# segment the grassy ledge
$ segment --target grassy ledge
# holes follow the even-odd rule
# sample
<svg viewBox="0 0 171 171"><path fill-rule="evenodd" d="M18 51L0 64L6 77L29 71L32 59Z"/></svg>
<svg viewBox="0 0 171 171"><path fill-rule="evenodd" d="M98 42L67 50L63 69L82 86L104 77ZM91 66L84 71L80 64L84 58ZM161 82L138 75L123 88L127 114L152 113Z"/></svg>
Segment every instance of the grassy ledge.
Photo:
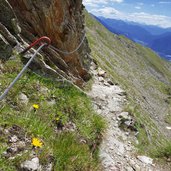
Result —
<svg viewBox="0 0 171 171"><path fill-rule="evenodd" d="M67 171L84 170L82 171L90 170L94 171L100 169L98 158L98 147L105 124L102 118L94 112L90 99L84 94L66 83L61 83L47 78L43 78L29 71L27 71L19 81L15 85L6 98L6 99L1 102L0 107L0 127L1 129L0 134L2 135L0 139L0 168L5 171L15 171L23 161L27 159L28 160L32 153L39 157L41 165L45 165L51 159L53 162L54 171ZM0 77L0 93L4 90L16 76L23 66L18 57L8 61L3 66ZM10 131L16 128L20 131L14 133L19 134L28 139L25 149L20 151L20 155L14 154L10 154L10 156L6 157L2 154L10 147L9 139ZM34 148L31 142L33 137L40 139L43 144L41 148L32 149ZM29 100L27 104L24 104L22 100L18 97L21 93L25 94ZM9 132L7 137L4 133L5 130ZM35 103L38 107L36 108L32 107Z"/></svg>

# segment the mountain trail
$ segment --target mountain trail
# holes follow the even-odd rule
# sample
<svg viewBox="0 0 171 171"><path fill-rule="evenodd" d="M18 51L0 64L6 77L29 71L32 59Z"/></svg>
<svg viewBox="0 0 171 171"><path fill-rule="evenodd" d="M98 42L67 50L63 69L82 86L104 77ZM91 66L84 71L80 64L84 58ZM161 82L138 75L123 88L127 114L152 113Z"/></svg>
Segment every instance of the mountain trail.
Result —
<svg viewBox="0 0 171 171"><path fill-rule="evenodd" d="M136 136L138 132L133 124L134 122L128 112L123 111L124 104L127 102L126 98L125 93L118 85L114 85L110 79L106 77L106 72L101 69L96 67L95 64L91 67L94 78L94 82L91 90L87 93L92 99L94 107L98 114L102 115L106 120L107 124L107 128L103 136L103 140L100 147L100 158L102 162L102 166L104 171L159 171L164 169L158 169L153 163L153 159L145 156L137 156L136 148L134 147L133 143L138 143ZM121 129L121 127L127 129Z"/></svg>

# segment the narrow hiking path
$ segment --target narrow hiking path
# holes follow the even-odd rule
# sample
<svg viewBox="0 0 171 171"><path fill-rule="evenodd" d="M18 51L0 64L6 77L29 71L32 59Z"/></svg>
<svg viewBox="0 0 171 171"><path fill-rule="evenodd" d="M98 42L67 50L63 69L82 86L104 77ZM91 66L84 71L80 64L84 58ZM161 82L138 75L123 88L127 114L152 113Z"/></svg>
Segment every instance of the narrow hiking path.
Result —
<svg viewBox="0 0 171 171"><path fill-rule="evenodd" d="M136 149L132 143L139 143L136 137L137 131L133 126L133 120L128 112L123 111L124 104L126 103L126 98L125 93L118 85L114 85L110 79L106 78L106 73L102 69L98 68L94 65L90 68L92 69L92 73L94 77L94 82L91 90L87 93L92 99L95 110L106 119L107 124L107 128L100 148L100 158L102 162L102 166L104 171L154 171L167 170L165 169L159 169L153 163L152 159L145 156L137 156ZM120 129L120 126L127 127L127 131Z"/></svg>

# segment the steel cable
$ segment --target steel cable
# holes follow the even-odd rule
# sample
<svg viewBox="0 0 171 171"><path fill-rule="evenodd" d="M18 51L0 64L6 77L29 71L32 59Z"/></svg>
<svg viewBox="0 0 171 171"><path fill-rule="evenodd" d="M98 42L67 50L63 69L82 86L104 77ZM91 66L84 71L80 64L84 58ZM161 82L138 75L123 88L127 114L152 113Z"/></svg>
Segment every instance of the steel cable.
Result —
<svg viewBox="0 0 171 171"><path fill-rule="evenodd" d="M77 47L77 49L76 47L73 51L67 52L69 51L64 51L55 47L51 45L49 45L50 49L51 47L52 49L64 54L67 55L73 54L75 52L80 48L83 43L85 39L86 36L85 33L80 43Z"/></svg>
<svg viewBox="0 0 171 171"><path fill-rule="evenodd" d="M34 54L29 60L27 63L16 77L11 83L5 90L4 92L0 97L0 101L3 100L10 90L18 80L23 74L30 64L35 57L41 49L45 46L47 46L47 43L42 44L39 48L38 48Z"/></svg>

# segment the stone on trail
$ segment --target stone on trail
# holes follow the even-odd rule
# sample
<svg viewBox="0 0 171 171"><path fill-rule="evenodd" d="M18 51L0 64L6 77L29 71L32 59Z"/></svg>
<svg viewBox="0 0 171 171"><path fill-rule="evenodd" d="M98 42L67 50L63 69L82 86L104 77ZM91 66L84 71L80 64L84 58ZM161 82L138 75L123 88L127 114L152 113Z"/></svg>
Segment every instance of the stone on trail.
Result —
<svg viewBox="0 0 171 171"><path fill-rule="evenodd" d="M104 78L103 77L99 77L99 82L104 82Z"/></svg>
<svg viewBox="0 0 171 171"><path fill-rule="evenodd" d="M152 165L153 163L153 159L146 156L137 156L137 160L138 159L143 163Z"/></svg>
<svg viewBox="0 0 171 171"><path fill-rule="evenodd" d="M105 71L101 69L99 69L98 74L98 76L105 77L106 77L106 71Z"/></svg>
<svg viewBox="0 0 171 171"><path fill-rule="evenodd" d="M166 127L166 129L171 130L171 127Z"/></svg>

